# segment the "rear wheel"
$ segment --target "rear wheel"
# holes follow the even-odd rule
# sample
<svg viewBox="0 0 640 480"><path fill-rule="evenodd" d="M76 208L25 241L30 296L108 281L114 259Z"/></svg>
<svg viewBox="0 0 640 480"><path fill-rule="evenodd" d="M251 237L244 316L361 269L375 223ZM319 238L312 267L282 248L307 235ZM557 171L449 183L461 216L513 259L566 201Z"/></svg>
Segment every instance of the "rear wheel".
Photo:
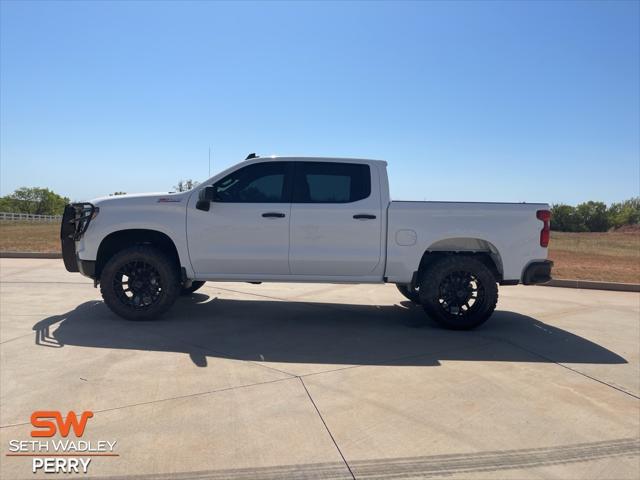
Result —
<svg viewBox="0 0 640 480"><path fill-rule="evenodd" d="M445 328L459 330L466 330L474 328L482 324L491 316L497 304L498 294L496 279L487 266L477 259L466 256L451 255L435 262L422 274L419 291L421 303L428 316Z"/></svg>
<svg viewBox="0 0 640 480"><path fill-rule="evenodd" d="M396 286L400 293L409 300L416 304L420 304L419 289L411 286L412 285L398 284Z"/></svg>
<svg viewBox="0 0 640 480"><path fill-rule="evenodd" d="M181 290L180 295L184 296L189 295L194 292L201 288L205 283L204 281L192 281L190 286L185 288L186 287L182 287Z"/></svg>
<svg viewBox="0 0 640 480"><path fill-rule="evenodd" d="M101 294L108 307L116 314L126 319L139 321L155 319L166 311L172 306L180 292L180 287L177 269L171 260L158 249L147 246L136 246L120 251L110 258L103 268L100 278Z"/></svg>

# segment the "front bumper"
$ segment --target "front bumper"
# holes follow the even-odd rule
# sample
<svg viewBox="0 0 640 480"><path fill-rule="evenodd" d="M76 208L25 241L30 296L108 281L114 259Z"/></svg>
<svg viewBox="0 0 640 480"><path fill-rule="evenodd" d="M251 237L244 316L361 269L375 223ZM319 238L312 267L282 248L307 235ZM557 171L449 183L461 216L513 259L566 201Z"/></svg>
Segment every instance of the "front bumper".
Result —
<svg viewBox="0 0 640 480"><path fill-rule="evenodd" d="M83 275L90 278L95 279L96 262L91 260L87 260L77 259L77 263L79 272Z"/></svg>
<svg viewBox="0 0 640 480"><path fill-rule="evenodd" d="M76 241L80 239L87 229L91 221L98 212L98 208L89 203L75 203L66 205L62 219L60 232L62 255L65 267L70 272L79 272L90 271L89 266L82 270L79 264L85 261L78 260L76 252Z"/></svg>
<svg viewBox="0 0 640 480"><path fill-rule="evenodd" d="M551 280L551 270L553 266L553 262L549 260L542 261L533 262L527 266L522 275L522 283L525 285L532 285L545 283Z"/></svg>

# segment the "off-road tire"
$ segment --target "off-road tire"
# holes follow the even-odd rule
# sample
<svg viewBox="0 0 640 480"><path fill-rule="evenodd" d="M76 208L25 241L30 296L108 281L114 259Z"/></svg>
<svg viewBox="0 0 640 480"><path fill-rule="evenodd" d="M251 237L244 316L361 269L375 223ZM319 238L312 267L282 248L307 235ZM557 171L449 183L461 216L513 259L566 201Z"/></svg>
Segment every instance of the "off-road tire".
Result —
<svg viewBox="0 0 640 480"><path fill-rule="evenodd" d="M110 258L105 265L100 276L100 287L102 296L105 303L114 313L127 320L140 321L154 320L167 311L174 303L180 292L180 286L178 270L176 266L167 255L154 247L141 245L128 248L117 253ZM131 277L127 276L126 272L130 273Z"/></svg>
<svg viewBox="0 0 640 480"><path fill-rule="evenodd" d="M420 304L419 289L414 288L410 285L402 284L397 284L396 286L399 292L406 298L412 302L416 304Z"/></svg>
<svg viewBox="0 0 640 480"><path fill-rule="evenodd" d="M448 329L459 330L467 330L475 328L484 323L492 314L496 307L498 296L496 278L490 269L482 262L469 256L451 255L438 260L433 263L421 274L419 291L420 301L427 315L441 326ZM467 304L462 305L458 304L466 299ZM469 307L469 302L474 300ZM469 308L464 309L465 305Z"/></svg>
<svg viewBox="0 0 640 480"><path fill-rule="evenodd" d="M191 281L191 286L186 288L182 286L180 293L181 296L187 296L201 288L206 282L204 281Z"/></svg>

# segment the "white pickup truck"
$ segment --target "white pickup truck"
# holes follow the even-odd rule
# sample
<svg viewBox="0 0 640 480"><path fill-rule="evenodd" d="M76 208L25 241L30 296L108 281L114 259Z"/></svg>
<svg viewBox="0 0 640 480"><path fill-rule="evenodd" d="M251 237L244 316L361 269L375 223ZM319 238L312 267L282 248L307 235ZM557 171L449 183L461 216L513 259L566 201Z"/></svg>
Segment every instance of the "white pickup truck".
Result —
<svg viewBox="0 0 640 480"><path fill-rule="evenodd" d="M191 294L207 281L359 283L394 283L406 298L423 306L428 316L448 329L472 329L488 319L497 305L497 285L534 284L549 281L552 264L547 258L550 216L548 204L390 201L385 161L356 159L280 157L260 158L252 154L243 162L224 171L187 192L115 196L66 206L60 233L66 269L90 277L100 287L104 301L114 313L131 320L152 320L168 310L180 294Z"/></svg>

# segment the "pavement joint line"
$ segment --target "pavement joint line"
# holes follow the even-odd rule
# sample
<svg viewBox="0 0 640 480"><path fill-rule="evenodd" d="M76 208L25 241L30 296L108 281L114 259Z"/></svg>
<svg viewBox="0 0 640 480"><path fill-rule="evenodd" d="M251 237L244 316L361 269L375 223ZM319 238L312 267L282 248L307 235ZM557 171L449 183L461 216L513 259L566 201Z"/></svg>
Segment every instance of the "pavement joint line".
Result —
<svg viewBox="0 0 640 480"><path fill-rule="evenodd" d="M533 355L546 360L579 375L589 379L634 398L640 401L640 396L621 388L582 372L571 367L563 363L558 362L551 358L529 349L509 340L495 338L496 341L508 344L527 352ZM494 338L492 337L484 337L487 338Z"/></svg>
<svg viewBox="0 0 640 480"><path fill-rule="evenodd" d="M331 306L327 304L320 303L307 300L300 300L296 297L291 299L271 296L236 290L217 286L212 288L214 288L235 293L254 296L274 300L285 302L290 302L303 304L318 308L322 308L327 309L340 311L344 309L339 307ZM367 305L373 308L378 306L376 305Z"/></svg>
<svg viewBox="0 0 640 480"><path fill-rule="evenodd" d="M64 284L85 285L89 285L93 286L91 282L85 282L63 281L8 281L0 280L0 284Z"/></svg>
<svg viewBox="0 0 640 480"><path fill-rule="evenodd" d="M531 316L537 319L539 318L550 319L563 318L566 316L579 315L586 312L591 312L595 310L599 310L612 311L622 313L636 313L633 309L620 307L613 305L609 305L601 306L601 304L595 305L573 304L581 306L578 308L562 310L558 311L558 310L539 312L532 312Z"/></svg>
<svg viewBox="0 0 640 480"><path fill-rule="evenodd" d="M28 272L32 272L32 271L41 269L43 265L39 264L34 266L29 267L25 267L9 273L3 274L2 273L2 277L6 277L23 273Z"/></svg>
<svg viewBox="0 0 640 480"><path fill-rule="evenodd" d="M601 291L592 290L585 292L592 296L587 300L572 300L562 297L562 302L567 306L571 305L577 307L607 309L611 308L626 311L633 311L631 307L622 307L611 297L611 293L618 293L625 297L628 297L627 293L634 294L637 292L623 292ZM522 292L521 294L510 296L508 300L513 301L531 302L536 301L533 297L526 295ZM545 301L549 300L553 301L557 300L557 297L546 296ZM595 297L593 297L599 293L603 294ZM536 313L535 310L532 314ZM544 310L548 312L550 310Z"/></svg>
<svg viewBox="0 0 640 480"><path fill-rule="evenodd" d="M349 472L353 480L357 480L351 468L338 445L326 422L323 417L311 395L306 385L301 377L298 377L307 395L318 415L331 439Z"/></svg>
<svg viewBox="0 0 640 480"><path fill-rule="evenodd" d="M0 345L2 345L13 341L18 339L33 335L34 332L29 332L31 333L21 335L7 340L0 342Z"/></svg>
<svg viewBox="0 0 640 480"><path fill-rule="evenodd" d="M252 292L246 292L228 288L220 287L216 285L214 288L212 285L212 288L241 294L254 296L264 298L281 301L290 301L289 299L283 298L254 293Z"/></svg>
<svg viewBox="0 0 640 480"><path fill-rule="evenodd" d="M430 355L446 352L450 352L468 348L468 346L460 346L458 347L454 347L447 349L434 350L433 352L428 352L396 357L387 360L376 365L351 365L328 370L319 371L306 374L298 375L300 379L312 376L332 373L345 370L374 366L391 366L397 361L423 357ZM494 341L490 339L480 344L476 345L470 348L484 347L491 344Z"/></svg>
<svg viewBox="0 0 640 480"><path fill-rule="evenodd" d="M96 410L91 410L94 414L107 412L148 405L177 400L199 397L240 389L286 381L294 380L298 377L288 377L260 382L220 388L207 391L170 397L124 405ZM32 422L22 422L13 424L0 425L0 429L16 427L19 426L30 425Z"/></svg>
<svg viewBox="0 0 640 480"><path fill-rule="evenodd" d="M230 359L234 359L230 355L223 351L211 349L201 345L195 343L189 342L183 340L165 336L156 332L151 333L165 340L169 340L174 341L176 340L184 345L195 347L205 352L213 353L218 355L222 355ZM260 367L287 375L291 378L295 378L299 376L282 370L262 364L256 361L248 360L242 360L245 362Z"/></svg>

